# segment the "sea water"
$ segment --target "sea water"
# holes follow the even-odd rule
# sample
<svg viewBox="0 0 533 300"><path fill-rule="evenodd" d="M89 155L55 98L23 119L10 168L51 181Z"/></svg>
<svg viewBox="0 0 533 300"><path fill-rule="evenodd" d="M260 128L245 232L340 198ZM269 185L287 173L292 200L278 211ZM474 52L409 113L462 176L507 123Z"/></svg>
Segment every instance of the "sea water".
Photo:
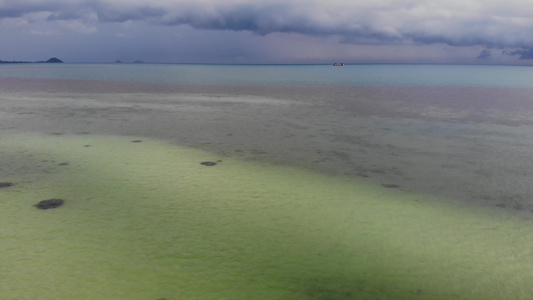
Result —
<svg viewBox="0 0 533 300"><path fill-rule="evenodd" d="M531 296L533 225L527 220L530 208L531 142L529 67L368 65L364 66L259 66L66 64L62 65L0 65L1 77L56 79L76 79L95 90L90 93L59 92L1 93L0 182L9 181L15 185L0 190L0 258L0 299L521 299ZM265 97L210 93L204 96L169 93L99 93L97 89L117 81L132 83L120 88L126 90L139 82L190 85L263 86L250 90ZM64 198L64 207L40 212L32 205L47 198ZM215 166L201 165L203 161L217 162Z"/></svg>
<svg viewBox="0 0 533 300"><path fill-rule="evenodd" d="M150 139L134 143L130 139L107 136L38 136L26 135L1 139L3 177L7 176L17 184L3 191L0 203L1 267L0 291L4 299L348 299L526 299L532 294L533 262L529 251L533 245L531 224L508 216L455 207L411 193L391 190L376 184L326 176L296 168L243 162ZM33 207L37 199L64 198L65 205L54 210L40 211ZM202 161L218 162L215 166L203 166Z"/></svg>
<svg viewBox="0 0 533 300"><path fill-rule="evenodd" d="M212 65L190 64L58 64L0 64L0 77L64 79L118 81L160 83L164 84L205 85L268 86L457 86L498 87L510 87L533 88L533 68L526 66L450 65L414 65L360 64L335 67L328 65Z"/></svg>

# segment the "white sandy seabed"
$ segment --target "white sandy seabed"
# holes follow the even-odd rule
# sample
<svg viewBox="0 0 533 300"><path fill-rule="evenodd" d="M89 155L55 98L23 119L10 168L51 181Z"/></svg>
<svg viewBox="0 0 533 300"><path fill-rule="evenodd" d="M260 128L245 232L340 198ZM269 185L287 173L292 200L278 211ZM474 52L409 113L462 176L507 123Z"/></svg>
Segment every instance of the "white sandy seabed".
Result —
<svg viewBox="0 0 533 300"><path fill-rule="evenodd" d="M350 177L330 176L294 167L243 161L143 137L141 142L132 143L133 138L105 135L66 135L14 134L0 137L0 182L14 182L13 186L0 189L0 299L370 299L528 299L533 293L533 225L528 221L482 209L466 208ZM38 210L32 205L49 197L65 199L65 205L52 210ZM204 161L218 162L215 166L200 165Z"/></svg>

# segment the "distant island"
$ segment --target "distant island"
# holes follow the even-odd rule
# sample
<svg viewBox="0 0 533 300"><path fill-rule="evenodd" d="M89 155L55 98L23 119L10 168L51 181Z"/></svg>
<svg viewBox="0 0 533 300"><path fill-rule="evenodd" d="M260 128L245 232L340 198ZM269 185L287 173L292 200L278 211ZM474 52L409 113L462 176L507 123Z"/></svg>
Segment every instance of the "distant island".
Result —
<svg viewBox="0 0 533 300"><path fill-rule="evenodd" d="M133 63L138 63L136 64L144 63L144 61L140 60L137 60L133 61ZM115 63L123 63L123 61L119 60L115 60Z"/></svg>
<svg viewBox="0 0 533 300"><path fill-rule="evenodd" d="M4 61L0 60L0 64L4 64L23 63L63 63L63 61L55 57L53 57L46 61L33 61L35 62L29 61Z"/></svg>

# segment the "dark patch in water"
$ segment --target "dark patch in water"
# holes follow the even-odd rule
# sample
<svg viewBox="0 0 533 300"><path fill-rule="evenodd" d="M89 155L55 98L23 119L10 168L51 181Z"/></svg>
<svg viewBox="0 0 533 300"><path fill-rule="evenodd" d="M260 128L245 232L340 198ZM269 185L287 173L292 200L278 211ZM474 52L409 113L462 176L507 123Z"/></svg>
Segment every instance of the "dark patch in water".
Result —
<svg viewBox="0 0 533 300"><path fill-rule="evenodd" d="M382 184L383 187L390 188L398 188L401 186L394 184Z"/></svg>
<svg viewBox="0 0 533 300"><path fill-rule="evenodd" d="M52 132L54 133L50 133L50 135L61 136L59 135L64 135L64 133L58 132Z"/></svg>
<svg viewBox="0 0 533 300"><path fill-rule="evenodd" d="M370 172L378 174L386 174L387 172L385 170L381 169L373 169L368 171L370 171Z"/></svg>
<svg viewBox="0 0 533 300"><path fill-rule="evenodd" d="M134 140L130 142L134 143L139 143L143 141L141 140Z"/></svg>
<svg viewBox="0 0 533 300"><path fill-rule="evenodd" d="M84 145L84 147L90 147L92 145Z"/></svg>
<svg viewBox="0 0 533 300"><path fill-rule="evenodd" d="M3 188L12 186L14 184L11 182L0 182L0 188Z"/></svg>
<svg viewBox="0 0 533 300"><path fill-rule="evenodd" d="M257 155L263 155L268 153L266 152L261 150L253 149L249 152L252 154Z"/></svg>
<svg viewBox="0 0 533 300"><path fill-rule="evenodd" d="M318 279L311 280L307 283L306 292L310 298L307 299L328 300L339 300L354 299L358 299L357 294L353 289L352 285L349 285L344 282L336 282L331 279L320 279L316 278Z"/></svg>
<svg viewBox="0 0 533 300"><path fill-rule="evenodd" d="M63 163L59 163L58 165L63 166L69 165L69 162L61 162Z"/></svg>
<svg viewBox="0 0 533 300"><path fill-rule="evenodd" d="M214 162L207 161L199 163L202 165L209 166L214 166L218 163Z"/></svg>
<svg viewBox="0 0 533 300"><path fill-rule="evenodd" d="M39 209L51 209L56 208L63 205L64 204L64 200L60 199L46 199L48 200L43 200L36 204L34 206L38 208Z"/></svg>

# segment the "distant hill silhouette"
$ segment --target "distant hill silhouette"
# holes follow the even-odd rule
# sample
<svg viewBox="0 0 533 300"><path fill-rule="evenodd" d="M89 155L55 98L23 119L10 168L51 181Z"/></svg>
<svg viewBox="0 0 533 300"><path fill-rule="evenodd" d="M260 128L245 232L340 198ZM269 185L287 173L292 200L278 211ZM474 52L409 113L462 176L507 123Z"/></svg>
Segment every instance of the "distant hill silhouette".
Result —
<svg viewBox="0 0 533 300"><path fill-rule="evenodd" d="M53 57L46 61L46 63L63 63L63 61L55 57Z"/></svg>
<svg viewBox="0 0 533 300"><path fill-rule="evenodd" d="M55 57L53 57L46 61L37 61L33 62L29 61L4 61L0 60L0 63L35 63L63 63L63 61Z"/></svg>

